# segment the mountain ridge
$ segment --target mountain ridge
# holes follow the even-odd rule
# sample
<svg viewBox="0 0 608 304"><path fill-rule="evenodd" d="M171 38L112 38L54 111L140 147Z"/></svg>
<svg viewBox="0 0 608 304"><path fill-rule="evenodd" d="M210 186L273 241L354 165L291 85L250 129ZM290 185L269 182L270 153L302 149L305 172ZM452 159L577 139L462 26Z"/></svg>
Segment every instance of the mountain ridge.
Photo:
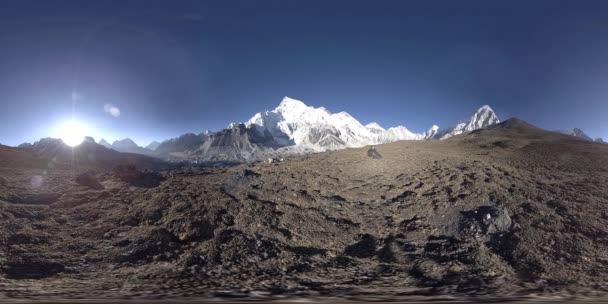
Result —
<svg viewBox="0 0 608 304"><path fill-rule="evenodd" d="M180 161L231 161L246 162L260 160L270 157L279 157L374 145L389 143L402 140L442 140L501 122L490 106L485 105L476 110L468 119L450 128L441 129L434 123L425 133L414 133L403 125L386 128L375 122L364 124L345 111L333 113L323 106L317 108L307 105L302 101L285 96L275 109L256 113L249 119L244 122L230 123L226 128L216 132L188 133L160 142L154 142L144 149L128 138L116 141L111 144L102 139L98 144L117 151L154 156L159 158Z"/></svg>

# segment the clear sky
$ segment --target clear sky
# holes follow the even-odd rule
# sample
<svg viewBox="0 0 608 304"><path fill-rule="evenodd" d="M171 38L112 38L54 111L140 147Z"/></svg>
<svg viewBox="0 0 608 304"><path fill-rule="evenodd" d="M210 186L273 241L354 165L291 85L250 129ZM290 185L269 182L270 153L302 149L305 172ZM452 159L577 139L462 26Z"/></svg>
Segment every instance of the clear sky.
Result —
<svg viewBox="0 0 608 304"><path fill-rule="evenodd" d="M284 96L299 99L312 106L324 106L333 112L346 111L364 123L375 121L386 127L404 125L414 132L423 132L433 124L447 127L466 117L483 104L490 104L501 118L517 117L544 128L555 129L579 127L593 137L608 137L608 1L511 0L507 1L398 0L360 1L315 0L173 1L13 1L0 1L0 143L12 145L52 135L57 126L72 116L88 125L92 136L110 141L129 136L141 145L186 133L220 129L235 121L245 121L256 112L275 108Z"/></svg>

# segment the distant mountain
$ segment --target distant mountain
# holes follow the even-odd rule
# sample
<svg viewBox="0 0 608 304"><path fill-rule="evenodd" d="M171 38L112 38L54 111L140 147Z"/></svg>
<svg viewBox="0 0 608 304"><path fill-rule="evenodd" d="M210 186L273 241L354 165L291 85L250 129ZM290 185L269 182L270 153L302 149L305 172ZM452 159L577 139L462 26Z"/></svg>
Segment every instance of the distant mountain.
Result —
<svg viewBox="0 0 608 304"><path fill-rule="evenodd" d="M99 142L99 144L107 148L112 149L112 145L105 140L106 139L101 139Z"/></svg>
<svg viewBox="0 0 608 304"><path fill-rule="evenodd" d="M68 146L60 139L48 138L44 138L22 149L30 151L37 156L51 159L55 162L59 162L74 165L108 169L121 164L131 164L141 168L157 169L165 166L165 163L157 159L142 155L130 153L123 153L107 148L100 144L96 144L94 138L88 137L81 144L75 147Z"/></svg>
<svg viewBox="0 0 608 304"><path fill-rule="evenodd" d="M485 105L481 107L474 113L471 116L467 121L462 122L451 128L443 130L437 133L434 137L440 139L446 139L451 137L457 135L468 132L478 129L487 127L501 122L489 105Z"/></svg>
<svg viewBox="0 0 608 304"><path fill-rule="evenodd" d="M213 133L208 131L206 131L200 134L188 133L175 138L163 141L155 150L156 154L163 156L168 156L174 153L178 153L178 155L184 154L189 154L189 153L199 149L201 146Z"/></svg>
<svg viewBox="0 0 608 304"><path fill-rule="evenodd" d="M153 150L138 146L134 141L129 138L123 138L125 139L115 141L108 147L104 139L105 144L100 142L100 144L109 148L119 152L128 153L133 153L152 156L155 154Z"/></svg>
<svg viewBox="0 0 608 304"><path fill-rule="evenodd" d="M152 142L145 147L145 148L149 150L154 151L160 146L160 143L156 141L152 141Z"/></svg>
<svg viewBox="0 0 608 304"><path fill-rule="evenodd" d="M601 138L597 138L596 137L595 142L606 144L606 142Z"/></svg>
<svg viewBox="0 0 608 304"><path fill-rule="evenodd" d="M122 152L134 153L134 151L139 151L143 148L139 146L134 142L134 141L129 138L125 138L121 140L117 140L112 143L112 148L117 151Z"/></svg>
<svg viewBox="0 0 608 304"><path fill-rule="evenodd" d="M200 134L188 133L161 143L153 142L144 149L128 138L110 144L102 139L98 145L121 152L144 154L171 160L208 161L247 161L260 160L269 157L277 157L380 144L403 140L418 140L445 139L460 134L497 124L499 120L493 110L487 105L480 108L467 120L449 129L440 130L438 126L434 125L424 133L414 133L404 126L397 126L386 129L374 122L364 125L348 113L344 112L333 113L323 107L316 108L309 106L298 100L286 96L274 110L257 113L244 123L231 123L227 128L214 133L206 131Z"/></svg>
<svg viewBox="0 0 608 304"><path fill-rule="evenodd" d="M244 124L233 124L231 127L209 135L205 137L203 143L193 154L198 160L205 161L244 161L257 160L277 154L276 150L282 148L269 133L261 134L253 129L248 127ZM284 154L289 154L289 151L284 151Z"/></svg>
<svg viewBox="0 0 608 304"><path fill-rule="evenodd" d="M380 134L386 131L384 128L377 123L375 122L373 122L366 125L365 126L371 133L376 134Z"/></svg>
<svg viewBox="0 0 608 304"><path fill-rule="evenodd" d="M560 130L556 131L559 132L563 134L569 135L581 138L586 140L593 141L593 139L582 131L582 130L578 128L574 128L572 129L568 129Z"/></svg>
<svg viewBox="0 0 608 304"><path fill-rule="evenodd" d="M270 136L276 145L283 146L295 146L316 151L324 151L330 149L338 149L385 143L400 140L417 140L424 139L424 134L416 134L401 126L385 129L376 123L371 123L364 126L347 112L332 113L323 107L317 108L308 106L301 101L287 97L285 97L276 109L269 111L257 113L245 123L245 127L257 131L260 136Z"/></svg>
<svg viewBox="0 0 608 304"><path fill-rule="evenodd" d="M32 148L33 144L29 143L23 143L19 145L16 147L22 149L27 150Z"/></svg>
<svg viewBox="0 0 608 304"><path fill-rule="evenodd" d="M416 134L412 132L402 125L397 127L389 128L384 132L379 134L379 138L374 141L380 144L384 143L388 143L401 140L420 140L424 139L424 134Z"/></svg>
<svg viewBox="0 0 608 304"><path fill-rule="evenodd" d="M161 157L205 161L249 161L268 157L307 153L387 143L402 140L416 140L443 139L498 123L498 118L489 106L483 106L471 116L469 120L447 130L439 131L439 127L434 125L424 133L413 133L403 125L385 129L377 123L363 124L346 112L332 113L324 107L315 108L286 96L274 110L257 113L244 123L230 123L227 128L214 133L188 134L161 143L155 150Z"/></svg>
<svg viewBox="0 0 608 304"><path fill-rule="evenodd" d="M424 139L428 139L427 140L435 138L439 130L439 126L435 125L434 124L431 128L424 133Z"/></svg>

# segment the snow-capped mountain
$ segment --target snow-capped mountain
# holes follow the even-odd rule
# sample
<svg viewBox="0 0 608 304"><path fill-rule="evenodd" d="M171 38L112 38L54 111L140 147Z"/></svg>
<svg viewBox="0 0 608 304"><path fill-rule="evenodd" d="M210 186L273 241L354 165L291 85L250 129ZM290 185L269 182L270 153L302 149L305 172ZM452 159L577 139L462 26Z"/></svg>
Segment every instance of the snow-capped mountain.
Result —
<svg viewBox="0 0 608 304"><path fill-rule="evenodd" d="M467 121L462 122L451 128L436 133L435 138L442 139L446 139L451 137L457 135L472 131L478 129L488 127L488 126L500 123L500 120L490 106L485 105L481 107L474 113L471 116Z"/></svg>
<svg viewBox="0 0 608 304"><path fill-rule="evenodd" d="M416 134L412 132L405 127L401 126L390 128L385 131L380 133L378 138L375 142L380 144L384 143L388 143L401 140L420 140L424 139L424 134Z"/></svg>
<svg viewBox="0 0 608 304"><path fill-rule="evenodd" d="M556 131L559 132L563 134L569 135L581 138L586 140L593 141L593 139L585 133L585 132L578 128L574 128L572 129L568 129L560 130Z"/></svg>
<svg viewBox="0 0 608 304"><path fill-rule="evenodd" d="M434 139L437 134L439 130L439 126L435 125L434 124L431 128L424 133L424 139Z"/></svg>
<svg viewBox="0 0 608 304"><path fill-rule="evenodd" d="M386 129L374 122L363 125L356 119L346 112L333 113L323 107L316 108L309 106L298 100L286 97L282 101L274 110L257 113L247 121L243 123L230 123L227 128L210 135L205 140L199 134L197 143L198 147L191 146L186 154L173 149L172 156L181 155L195 156L200 160L217 160L228 157L229 160L244 160L259 159L271 155L299 154L345 148L388 143L401 140L418 140L443 139L494 124L500 121L489 106L483 106L472 115L469 120L447 130L440 131L438 126L434 125L424 133L416 133L412 132L404 126L397 126ZM162 150L163 143L157 151Z"/></svg>
<svg viewBox="0 0 608 304"><path fill-rule="evenodd" d="M295 146L320 151L350 147L359 147L367 145L386 143L401 140L420 140L425 138L425 134L417 134L410 131L405 126L398 126L393 128L385 129L376 123L364 125L346 112L332 113L323 107L317 108L308 106L301 101L287 97L285 97L276 109L271 111L261 112L256 114L244 124L246 128L254 129L261 135L270 135L278 146Z"/></svg>
<svg viewBox="0 0 608 304"><path fill-rule="evenodd" d="M606 142L602 139L604 138L599 138L599 137L594 140L594 141L598 143L606 144Z"/></svg>
<svg viewBox="0 0 608 304"><path fill-rule="evenodd" d="M167 159L178 160L219 161L247 161L260 160L269 157L282 157L286 155L296 155L338 149L388 143L401 140L420 140L443 139L497 123L499 119L489 106L484 106L479 109L466 121L459 124L452 128L441 131L438 126L434 125L424 133L414 133L404 126L391 127L386 129L374 122L364 125L348 113L344 112L333 113L323 107L316 108L309 106L298 100L286 96L274 110L257 113L244 123L232 123L225 129L214 132L206 131L200 134L189 133L160 143L153 143L147 148L139 147L129 138L115 142L111 145L103 139L99 144L118 151L153 155Z"/></svg>
<svg viewBox="0 0 608 304"><path fill-rule="evenodd" d="M373 122L366 125L365 126L370 132L376 134L380 134L386 131L384 128L377 123L375 122Z"/></svg>
<svg viewBox="0 0 608 304"><path fill-rule="evenodd" d="M301 101L285 97L276 109L269 111L257 113L245 123L245 127L254 129L261 135L268 133L278 145L287 146L292 145L309 147L318 150L335 149L343 147L361 146L373 141L374 134L346 112L333 114L324 108L316 108L307 106Z"/></svg>

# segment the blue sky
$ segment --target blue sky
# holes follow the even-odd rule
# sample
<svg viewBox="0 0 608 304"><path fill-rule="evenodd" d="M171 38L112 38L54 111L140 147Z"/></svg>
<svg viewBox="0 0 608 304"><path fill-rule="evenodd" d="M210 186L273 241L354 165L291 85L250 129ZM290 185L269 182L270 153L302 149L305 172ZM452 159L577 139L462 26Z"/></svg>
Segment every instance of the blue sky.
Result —
<svg viewBox="0 0 608 304"><path fill-rule="evenodd" d="M88 125L92 136L112 140L129 136L142 146L152 140L162 140L185 133L220 129L235 121L245 121L256 112L273 109L286 95L314 106L324 106L333 112L346 111L364 123L375 121L386 127L404 125L416 132L423 132L433 124L447 127L466 117L481 105L490 104L501 118L517 117L544 128L555 129L579 127L593 137L608 137L608 1L465 1L434 0L426 1L290 1L44 1L7 1L0 4L0 143L13 145L51 135L57 126L72 116ZM103 110L107 103L120 109L120 116L115 117Z"/></svg>

